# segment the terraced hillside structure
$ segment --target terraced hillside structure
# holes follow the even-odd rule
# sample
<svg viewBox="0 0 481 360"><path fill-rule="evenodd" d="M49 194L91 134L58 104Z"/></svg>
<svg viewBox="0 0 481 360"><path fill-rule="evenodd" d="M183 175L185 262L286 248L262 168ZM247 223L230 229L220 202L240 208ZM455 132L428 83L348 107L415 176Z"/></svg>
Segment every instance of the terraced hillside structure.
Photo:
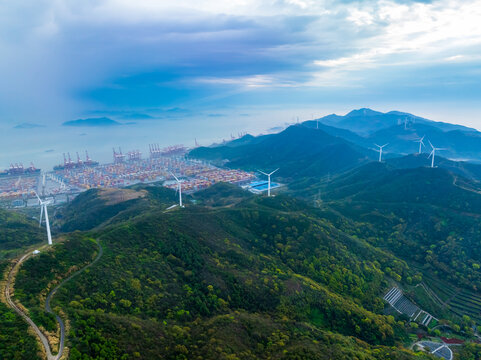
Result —
<svg viewBox="0 0 481 360"><path fill-rule="evenodd" d="M397 311L409 317L412 321L420 323L422 325L427 327L431 321L434 317L430 314L421 309L416 305L409 300L402 292L399 288L393 286L386 294L383 298L388 303Z"/></svg>
<svg viewBox="0 0 481 360"><path fill-rule="evenodd" d="M424 281L426 285L426 289L434 294L436 299L441 307L454 314L457 316L462 317L466 315L473 319L478 325L481 325L481 296L464 288L458 288L445 281L433 277L429 275L425 275Z"/></svg>

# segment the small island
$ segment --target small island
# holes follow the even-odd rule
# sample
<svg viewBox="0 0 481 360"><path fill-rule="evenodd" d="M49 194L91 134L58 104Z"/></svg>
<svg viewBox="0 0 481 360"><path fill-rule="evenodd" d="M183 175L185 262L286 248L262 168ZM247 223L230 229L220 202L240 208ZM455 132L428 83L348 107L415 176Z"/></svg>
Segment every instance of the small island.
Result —
<svg viewBox="0 0 481 360"><path fill-rule="evenodd" d="M121 125L121 123L106 117L101 117L99 118L95 118L79 119L75 120L67 121L62 124L63 126L84 127L105 127L116 126Z"/></svg>

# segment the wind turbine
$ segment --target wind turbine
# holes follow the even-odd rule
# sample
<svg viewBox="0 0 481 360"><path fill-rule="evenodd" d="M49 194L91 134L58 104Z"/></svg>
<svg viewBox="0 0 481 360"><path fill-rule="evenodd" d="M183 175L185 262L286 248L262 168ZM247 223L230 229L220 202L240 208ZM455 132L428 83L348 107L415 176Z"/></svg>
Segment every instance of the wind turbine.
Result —
<svg viewBox="0 0 481 360"><path fill-rule="evenodd" d="M172 176L174 177L178 184L179 198L179 206L182 207L183 207L182 200L182 194L181 189L182 191L181 184L181 183L179 179L171 172Z"/></svg>
<svg viewBox="0 0 481 360"><path fill-rule="evenodd" d="M379 162L383 161L382 160L382 156L383 148L389 144L387 143L385 144L381 146L380 146L376 144L373 144L379 148Z"/></svg>
<svg viewBox="0 0 481 360"><path fill-rule="evenodd" d="M260 171L259 172L267 176L268 178L268 197L270 197L271 183L271 175L275 173L275 172L279 170L279 168L277 168L277 169L271 172L272 173L267 173Z"/></svg>
<svg viewBox="0 0 481 360"><path fill-rule="evenodd" d="M444 148L436 148L432 145L430 141L428 140L429 143L432 148L432 151L428 157L428 158L432 156L432 161L431 166L433 169L434 165L434 161L435 155L436 150L440 151L441 150L447 150Z"/></svg>
<svg viewBox="0 0 481 360"><path fill-rule="evenodd" d="M423 137L417 140L414 141L419 143L419 149L418 153L420 154L422 149L422 146L425 146L424 142L423 144L423 140L425 136L424 134Z"/></svg>
<svg viewBox="0 0 481 360"><path fill-rule="evenodd" d="M41 210L39 224L39 228L41 225L42 221L43 213L45 213L45 219L47 234L48 240L48 244L52 246L52 240L50 228L47 206L52 202L50 201L42 201L36 192L35 193L36 197L37 197L40 204Z"/></svg>

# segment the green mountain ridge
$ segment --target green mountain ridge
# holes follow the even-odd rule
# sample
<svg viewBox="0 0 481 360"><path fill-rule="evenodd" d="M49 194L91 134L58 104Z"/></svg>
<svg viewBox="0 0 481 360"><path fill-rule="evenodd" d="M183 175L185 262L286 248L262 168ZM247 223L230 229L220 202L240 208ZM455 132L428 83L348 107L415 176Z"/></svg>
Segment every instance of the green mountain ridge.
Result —
<svg viewBox="0 0 481 360"><path fill-rule="evenodd" d="M158 358L159 353L168 358L214 358L247 359L270 358L343 359L347 358L380 359L409 359L414 355L400 347L406 336L403 324L382 313L384 306L380 296L388 287L391 277L415 277L405 263L363 241L344 233L324 217L325 213L298 200L284 196L273 198L245 196L242 201L228 207L208 208L190 205L184 209L167 212L147 195L143 200L149 200L149 209L139 208L136 215L117 222L107 222L84 235L80 233L55 246L55 250L28 261L17 281L18 297L24 302L35 303L36 293L47 285L51 275L33 270L47 266L57 267L56 260L65 263L58 271L75 263L75 254L64 261L61 255L65 246L87 248L88 238L97 237L104 248L104 255L94 267L61 288L53 303L66 311L72 324L71 359ZM215 197L215 188L225 194L228 190L220 183L203 198ZM94 190L85 196L91 201L104 195ZM69 205L72 211L82 205L80 201ZM96 205L107 207L105 199L98 199Z"/></svg>
<svg viewBox="0 0 481 360"><path fill-rule="evenodd" d="M434 127L443 131L451 131L456 130L473 132L477 132L475 129L460 125L429 120L412 114L398 111L392 111L384 113L367 108L362 108L357 110L353 110L344 116L333 114L317 119L324 124L352 131L364 136L372 134L377 131L397 125L404 125L405 120L409 123L417 123Z"/></svg>
<svg viewBox="0 0 481 360"><path fill-rule="evenodd" d="M39 228L38 222L28 218L25 214L0 209L0 225L1 229L0 234L0 260L1 260L15 256L21 252L24 248L41 242L46 241L46 235L44 229Z"/></svg>
<svg viewBox="0 0 481 360"><path fill-rule="evenodd" d="M362 236L375 246L390 249L397 256L408 261L415 260L420 266L438 275L443 276L453 283L477 291L481 286L481 277L475 264L481 261L481 253L478 246L481 233L478 228L479 219L481 215L481 189L477 183L458 177L445 169L437 168L424 168L398 169L390 167L389 164L372 163L339 176L322 188L323 198L330 206L356 222Z"/></svg>
<svg viewBox="0 0 481 360"><path fill-rule="evenodd" d="M242 168L250 170L269 169L279 168L278 176L289 178L308 176L321 176L330 172L337 172L353 168L375 157L375 153L352 144L344 140L330 135L322 131L310 129L299 125L290 127L278 134L266 135L248 139L240 144L233 142L235 146L229 144L210 148L201 147L193 150L189 153L189 157L211 160L227 160L226 166L236 168Z"/></svg>

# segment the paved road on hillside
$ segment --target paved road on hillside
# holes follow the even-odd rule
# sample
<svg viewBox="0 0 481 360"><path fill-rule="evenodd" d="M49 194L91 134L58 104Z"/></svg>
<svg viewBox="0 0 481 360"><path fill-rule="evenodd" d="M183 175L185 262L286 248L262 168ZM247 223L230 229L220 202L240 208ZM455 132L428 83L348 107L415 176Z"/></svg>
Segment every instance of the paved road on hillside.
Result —
<svg viewBox="0 0 481 360"><path fill-rule="evenodd" d="M60 339L59 350L56 356L52 354L48 340L35 323L19 308L14 303L11 298L11 287L13 279L13 275L23 262L33 254L30 252L22 256L16 264L12 268L9 274L5 290L5 294L8 305L16 311L21 316L25 319L34 330L41 341L47 355L47 360L56 360L60 359L63 353L65 340L65 327L63 321L60 316L52 311L50 304L52 298L60 287L70 280L78 275L88 268L95 264L100 259L103 254L103 248L97 240L96 242L99 249L96 257L92 262L70 276L57 285L48 295L46 299L45 308L46 311L54 315L60 327Z"/></svg>
<svg viewBox="0 0 481 360"><path fill-rule="evenodd" d="M88 268L95 264L99 260L103 254L103 248L97 240L96 242L99 249L96 258L90 263L78 271L74 273L57 285L47 296L45 306L45 310L49 313L53 314L56 318L60 326L61 333L60 340L59 350L57 360L61 357L64 349L65 333L65 327L63 321L58 314L54 313L51 308L50 303L52 298L60 287L70 280L78 275Z"/></svg>
<svg viewBox="0 0 481 360"><path fill-rule="evenodd" d="M27 259L33 254L30 250L29 252L21 257L18 261L12 268L8 276L7 283L5 289L5 295L8 305L17 312L20 316L24 318L27 322L34 330L37 335L40 339L47 355L47 360L55 360L59 358L58 356L52 355L48 340L35 323L15 304L11 298L11 287L13 280L13 276L23 262Z"/></svg>

